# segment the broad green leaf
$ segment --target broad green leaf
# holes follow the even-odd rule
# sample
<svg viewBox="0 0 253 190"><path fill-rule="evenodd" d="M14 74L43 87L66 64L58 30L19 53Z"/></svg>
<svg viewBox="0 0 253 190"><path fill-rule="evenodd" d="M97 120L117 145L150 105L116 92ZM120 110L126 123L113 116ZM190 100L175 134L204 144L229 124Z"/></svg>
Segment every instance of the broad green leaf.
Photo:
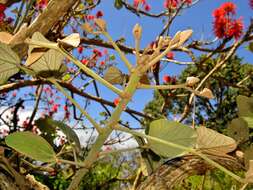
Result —
<svg viewBox="0 0 253 190"><path fill-rule="evenodd" d="M31 132L16 132L7 136L5 140L6 144L10 147L23 154L36 160L38 160L44 162L54 162L56 159L56 155L53 149L48 143L46 140L39 136Z"/></svg>
<svg viewBox="0 0 253 190"><path fill-rule="evenodd" d="M229 136L236 140L238 143L242 143L248 140L249 138L249 129L247 123L241 118L235 118L237 119L233 119L229 124L227 129L228 135Z"/></svg>
<svg viewBox="0 0 253 190"><path fill-rule="evenodd" d="M81 147L80 142L78 137L74 131L73 129L72 129L67 125L60 121L57 121L47 117L48 118L40 119L40 124L43 128L43 124L45 128L52 128L50 129L55 130L57 126L63 133L64 133L71 142L74 142L77 149L79 152L81 149Z"/></svg>
<svg viewBox="0 0 253 190"><path fill-rule="evenodd" d="M62 62L64 58L64 57L61 53L56 50L52 49L50 49L40 58L35 62L30 65L29 67L37 73L37 76L40 76L46 78L54 76L55 77L59 77L66 71L66 67Z"/></svg>
<svg viewBox="0 0 253 190"><path fill-rule="evenodd" d="M2 84L6 82L10 77L19 72L19 68L20 62L21 62L19 57L7 44L1 43L0 44L0 84Z"/></svg>
<svg viewBox="0 0 253 190"><path fill-rule="evenodd" d="M243 118L247 123L249 128L253 128L253 112L252 115L248 117L243 117Z"/></svg>
<svg viewBox="0 0 253 190"><path fill-rule="evenodd" d="M124 84L125 80L127 80L127 78L128 76L122 73L117 67L112 66L108 68L104 76L104 79L112 84Z"/></svg>
<svg viewBox="0 0 253 190"><path fill-rule="evenodd" d="M198 128L197 129L197 148L202 150L205 152L210 152L218 154L225 154L231 152L236 149L237 145L237 144L233 138L232 140L232 138L219 133L214 130L202 126Z"/></svg>
<svg viewBox="0 0 253 190"><path fill-rule="evenodd" d="M37 41L48 43L54 43L52 42L51 42L47 39L39 32L35 32L32 37L32 40ZM28 54L29 55L31 54L34 49L41 48L41 47L34 45L29 45Z"/></svg>
<svg viewBox="0 0 253 190"><path fill-rule="evenodd" d="M48 121L48 120L44 118L40 118L35 121L35 125L39 128L42 134L41 135L42 137L48 141L50 145L54 146L54 140L56 137L56 128L51 126L47 121Z"/></svg>
<svg viewBox="0 0 253 190"><path fill-rule="evenodd" d="M253 97L248 97L240 95L238 96L237 96L236 100L238 108L238 113L240 117L252 115L250 114L253 114Z"/></svg>
<svg viewBox="0 0 253 190"><path fill-rule="evenodd" d="M149 135L170 142L187 147L192 147L195 145L197 136L195 130L191 128L190 127L174 121L169 121L165 119L160 119L152 122L151 122L149 131ZM149 140L149 146L155 153L164 157L174 157L185 154L186 153L184 150L172 147L167 146L158 142L151 140Z"/></svg>
<svg viewBox="0 0 253 190"><path fill-rule="evenodd" d="M114 3L115 8L120 9L121 9L123 5L122 0L115 0Z"/></svg>

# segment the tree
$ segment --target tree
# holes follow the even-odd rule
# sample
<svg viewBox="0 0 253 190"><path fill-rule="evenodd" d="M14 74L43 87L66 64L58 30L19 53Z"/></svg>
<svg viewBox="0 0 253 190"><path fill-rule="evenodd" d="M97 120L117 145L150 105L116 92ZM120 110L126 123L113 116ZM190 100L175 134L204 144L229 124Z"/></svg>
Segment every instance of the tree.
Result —
<svg viewBox="0 0 253 190"><path fill-rule="evenodd" d="M216 40L201 40L193 35L193 29L186 29L176 32L171 32L175 19L188 9L198 5L198 1L184 0L166 0L160 6L160 14L152 13L153 3L143 0L130 1L114 0L114 6L122 14L126 8L128 15L158 19L164 18L162 31L157 30L158 36L144 47L141 42L145 37L145 29L139 23L133 27L132 34L135 44L130 46L126 45L130 36L118 39L110 34L111 20L105 20L103 10L96 10L104 1L86 0L79 1L73 0L41 0L33 1L6 0L0 2L0 67L1 143L0 148L1 189L53 189L104 188L108 189L129 187L143 189L154 187L174 188L177 182L189 176L171 179L161 171L165 168L171 175L189 168L189 174L204 174L215 168L236 180L244 189L252 180L252 163L249 131L252 126L252 65L243 63L236 53L245 45L252 51L253 27L252 20L245 29L241 16L237 16L236 4L229 2L223 3L213 11L213 29ZM136 92L142 90L154 90L155 100L148 104L143 113L129 107L134 100ZM164 83L159 82L166 62L189 65L178 78L167 75L163 77ZM109 146L129 139L134 138L139 147L121 149L114 149ZM239 150L245 157L246 171L234 153ZM186 57L185 61L175 59L175 52L181 53ZM231 119L232 123L228 131L229 136L222 130ZM83 131L87 138L85 144L78 137ZM153 176L165 177L169 183L165 184ZM131 124L132 118L140 123L140 129ZM130 115L126 120L121 118L124 112ZM173 119L173 114L179 118L178 122ZM197 166L204 166L201 172ZM247 132L240 136L242 129ZM102 108L95 111L99 104ZM193 119L188 115L195 114ZM188 180L187 185L194 183ZM248 2L252 9L252 1ZM238 114L239 118L232 120ZM115 173L114 168L120 169ZM235 109L237 101L238 110Z"/></svg>

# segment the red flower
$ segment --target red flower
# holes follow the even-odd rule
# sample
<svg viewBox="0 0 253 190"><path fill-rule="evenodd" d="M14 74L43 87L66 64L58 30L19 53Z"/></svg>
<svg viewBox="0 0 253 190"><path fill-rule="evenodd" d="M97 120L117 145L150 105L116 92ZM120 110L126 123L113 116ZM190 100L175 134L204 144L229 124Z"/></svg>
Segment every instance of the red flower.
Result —
<svg viewBox="0 0 253 190"><path fill-rule="evenodd" d="M6 8L6 6L4 4L0 3L0 12L4 12Z"/></svg>
<svg viewBox="0 0 253 190"><path fill-rule="evenodd" d="M252 10L253 8L253 0L249 0L249 4L251 8Z"/></svg>
<svg viewBox="0 0 253 190"><path fill-rule="evenodd" d="M192 2L192 0L185 0L185 1L189 6Z"/></svg>
<svg viewBox="0 0 253 190"><path fill-rule="evenodd" d="M230 2L227 2L223 4L219 7L224 10L226 14L230 14L229 13L233 14L237 13L235 12L236 10L236 5L234 3Z"/></svg>
<svg viewBox="0 0 253 190"><path fill-rule="evenodd" d="M103 15L104 15L102 11L98 11L96 14L97 19L98 18L103 17Z"/></svg>
<svg viewBox="0 0 253 190"><path fill-rule="evenodd" d="M144 7L145 11L147 11L147 12L151 10L151 6L148 4L147 3Z"/></svg>
<svg viewBox="0 0 253 190"><path fill-rule="evenodd" d="M48 0L37 0L37 5L38 9L44 9L47 5L48 4Z"/></svg>
<svg viewBox="0 0 253 190"><path fill-rule="evenodd" d="M102 52L100 50L96 49L94 49L93 52L95 54L99 57L102 57Z"/></svg>
<svg viewBox="0 0 253 190"><path fill-rule="evenodd" d="M101 61L100 63L100 67L101 66L105 65L105 61Z"/></svg>
<svg viewBox="0 0 253 190"><path fill-rule="evenodd" d="M226 2L219 7L213 11L214 22L213 23L213 30L215 34L218 38L233 38L238 39L242 35L243 29L243 23L241 18L236 20L234 17L234 16L236 13L236 6L234 3L230 2Z"/></svg>
<svg viewBox="0 0 253 190"><path fill-rule="evenodd" d="M174 53L172 52L168 52L166 56L167 59L174 59Z"/></svg>
<svg viewBox="0 0 253 190"><path fill-rule="evenodd" d="M232 36L236 39L239 39L242 34L243 28L244 27L243 24L242 19L240 18L236 20L232 23L230 31L231 32L230 36Z"/></svg>
<svg viewBox="0 0 253 190"><path fill-rule="evenodd" d="M115 106L117 106L121 100L119 97L117 98L115 98L114 101L113 101Z"/></svg>
<svg viewBox="0 0 253 190"><path fill-rule="evenodd" d="M141 4L145 5L146 4L146 0L134 0L133 5L135 8L138 8L139 4Z"/></svg>
<svg viewBox="0 0 253 190"><path fill-rule="evenodd" d="M93 15L88 15L86 16L87 20L94 20L95 18L95 16Z"/></svg>
<svg viewBox="0 0 253 190"><path fill-rule="evenodd" d="M84 46L79 46L77 50L80 55L82 53L84 48L82 47Z"/></svg>
<svg viewBox="0 0 253 190"><path fill-rule="evenodd" d="M171 81L171 77L168 75L164 75L163 78L163 82L166 83L170 83Z"/></svg>
<svg viewBox="0 0 253 190"><path fill-rule="evenodd" d="M81 60L82 64L87 65L89 61L87 59L83 59Z"/></svg>
<svg viewBox="0 0 253 190"><path fill-rule="evenodd" d="M177 7L178 5L178 0L165 0L164 5L165 8L168 9L172 9Z"/></svg>

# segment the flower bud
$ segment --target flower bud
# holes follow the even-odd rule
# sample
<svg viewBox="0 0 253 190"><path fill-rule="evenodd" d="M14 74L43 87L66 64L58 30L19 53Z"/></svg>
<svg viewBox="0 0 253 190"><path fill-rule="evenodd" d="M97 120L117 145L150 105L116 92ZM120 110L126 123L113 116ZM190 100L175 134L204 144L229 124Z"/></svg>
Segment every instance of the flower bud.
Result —
<svg viewBox="0 0 253 190"><path fill-rule="evenodd" d="M187 77L186 81L186 85L192 87L193 86L200 81L200 79L196 77Z"/></svg>
<svg viewBox="0 0 253 190"><path fill-rule="evenodd" d="M205 97L209 99L213 99L214 97L214 96L211 90L207 88L205 88L200 92L200 96L201 96Z"/></svg>
<svg viewBox="0 0 253 190"><path fill-rule="evenodd" d="M136 24L133 29L133 35L135 39L140 40L142 35L142 27L138 24Z"/></svg>

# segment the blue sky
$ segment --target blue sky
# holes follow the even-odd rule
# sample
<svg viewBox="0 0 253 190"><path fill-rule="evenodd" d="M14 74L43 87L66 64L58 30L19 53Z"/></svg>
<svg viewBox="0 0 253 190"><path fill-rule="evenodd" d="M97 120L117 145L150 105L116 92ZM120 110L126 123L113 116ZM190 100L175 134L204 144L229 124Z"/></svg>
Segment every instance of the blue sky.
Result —
<svg viewBox="0 0 253 190"><path fill-rule="evenodd" d="M125 9L118 10L113 7L114 0L107 0L101 2L101 3L94 12L94 13L98 10L103 10L105 19L108 25L108 30L112 37L116 40L122 37L126 38L126 44L130 46L134 46L134 40L132 36L132 29L135 24L138 23L143 27L143 36L141 46L144 47L154 40L162 29L163 25L163 18L158 19L146 17L147 16L138 17ZM222 0L200 0L197 4L188 9L185 9L180 16L175 19L170 31L170 35L174 35L178 30L182 30L190 28L193 29L194 33L192 39L203 39L210 40L215 39L212 30L212 11L223 3L228 1ZM152 90L139 90L135 95L132 101L128 106L141 112L147 102L152 99ZM237 17L242 16L245 26L247 26L253 13L253 10L249 8L248 0L235 0L229 2L234 2L237 6ZM177 75L181 72L184 67L170 63L163 72L162 74ZM157 13L163 10L163 0L147 0L147 2L151 4L152 9L151 10L152 13ZM252 63L253 58L253 54L246 50L245 51L245 46L241 46L238 52L239 56L243 57L246 62ZM112 100L117 96L101 86L102 96ZM122 114L124 119L132 121L134 125L138 124L126 114ZM186 60L184 55L176 54L176 58L182 61ZM118 64L121 69L125 70L124 66L121 61L117 59ZM94 111L94 107L88 109L95 115L97 115L98 111ZM134 63L134 58L130 55L128 55L129 59Z"/></svg>

